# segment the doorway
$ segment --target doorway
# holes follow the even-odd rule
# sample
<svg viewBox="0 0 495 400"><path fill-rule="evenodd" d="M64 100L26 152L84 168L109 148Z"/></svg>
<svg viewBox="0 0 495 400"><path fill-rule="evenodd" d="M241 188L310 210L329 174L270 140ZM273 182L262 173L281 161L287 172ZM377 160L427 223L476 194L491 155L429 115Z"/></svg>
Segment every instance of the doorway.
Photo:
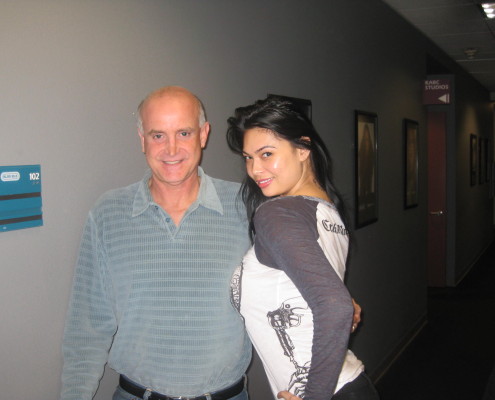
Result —
<svg viewBox="0 0 495 400"><path fill-rule="evenodd" d="M446 144L447 116L446 112L428 111L427 116L428 178L428 219L427 256L428 286L441 287L446 286L447 268L447 208L446 195L447 191L446 184L447 180L446 159Z"/></svg>

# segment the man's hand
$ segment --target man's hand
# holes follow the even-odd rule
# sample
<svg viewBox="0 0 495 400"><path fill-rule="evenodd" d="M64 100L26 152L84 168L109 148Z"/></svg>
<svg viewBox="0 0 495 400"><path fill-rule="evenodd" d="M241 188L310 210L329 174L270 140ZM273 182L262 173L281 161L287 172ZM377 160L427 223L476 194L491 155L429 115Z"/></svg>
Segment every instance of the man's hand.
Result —
<svg viewBox="0 0 495 400"><path fill-rule="evenodd" d="M282 391L278 393L277 398L281 399L290 400L302 400L301 398L287 391Z"/></svg>
<svg viewBox="0 0 495 400"><path fill-rule="evenodd" d="M357 304L353 298L352 297L352 301L354 308L353 322L352 324L351 333L354 332L361 321L361 308L358 303Z"/></svg>

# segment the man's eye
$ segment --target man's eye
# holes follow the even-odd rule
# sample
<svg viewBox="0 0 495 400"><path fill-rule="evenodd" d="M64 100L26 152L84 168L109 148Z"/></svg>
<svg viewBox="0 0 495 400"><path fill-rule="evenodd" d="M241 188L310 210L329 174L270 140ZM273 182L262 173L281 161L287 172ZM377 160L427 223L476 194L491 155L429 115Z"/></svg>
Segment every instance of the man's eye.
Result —
<svg viewBox="0 0 495 400"><path fill-rule="evenodd" d="M164 136L161 134L155 134L151 137L153 137L153 139L160 139Z"/></svg>
<svg viewBox="0 0 495 400"><path fill-rule="evenodd" d="M182 131L184 132L180 132L179 134L181 137L185 137L189 135L190 133L186 131Z"/></svg>

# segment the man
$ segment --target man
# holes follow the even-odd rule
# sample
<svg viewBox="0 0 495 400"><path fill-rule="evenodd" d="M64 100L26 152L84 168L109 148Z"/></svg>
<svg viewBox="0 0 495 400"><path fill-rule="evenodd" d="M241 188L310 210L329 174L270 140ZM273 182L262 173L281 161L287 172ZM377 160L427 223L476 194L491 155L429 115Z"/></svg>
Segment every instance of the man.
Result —
<svg viewBox="0 0 495 400"><path fill-rule="evenodd" d="M139 183L105 193L90 212L84 231L76 270L63 343L64 358L62 399L92 399L106 363L122 375L114 399L146 398L157 399L162 394L174 397L195 397L208 394L207 400L246 399L243 376L250 361L251 347L241 319L230 303L229 292L231 275L249 246L245 216L236 199L239 185L207 177L199 166L202 150L206 144L210 128L201 102L191 93L180 87L166 87L151 93L139 106L139 136L150 170Z"/></svg>
<svg viewBox="0 0 495 400"><path fill-rule="evenodd" d="M199 167L202 151L206 144L210 128L203 106L196 96L181 87L165 87L149 94L138 108L138 130L143 151L150 169L140 182L105 193L90 211L83 234L66 324L63 347L64 361L61 399L90 400L95 393L106 362L121 375L113 400L142 398L152 400L185 397L200 400L246 400L247 396L243 376L251 359L251 345L240 317L230 303L230 282L233 271L249 246L245 209L237 200L238 184L211 178ZM354 323L360 322L358 308Z"/></svg>

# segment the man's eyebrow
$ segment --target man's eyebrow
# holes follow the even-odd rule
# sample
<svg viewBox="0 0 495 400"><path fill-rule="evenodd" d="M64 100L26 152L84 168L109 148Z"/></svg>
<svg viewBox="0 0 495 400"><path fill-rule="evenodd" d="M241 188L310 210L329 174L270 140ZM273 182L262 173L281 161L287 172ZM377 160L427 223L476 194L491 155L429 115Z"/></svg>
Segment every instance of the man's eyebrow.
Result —
<svg viewBox="0 0 495 400"><path fill-rule="evenodd" d="M158 129L151 129L145 133L149 135L154 134L165 134L166 132L166 131ZM186 131L189 132L194 132L195 129L192 127L183 127L185 128L180 128L175 130L175 133L178 133Z"/></svg>
<svg viewBox="0 0 495 400"><path fill-rule="evenodd" d="M163 133L165 132L160 130L154 129L152 129L147 132L145 133L149 135L151 134L160 133L164 134Z"/></svg>

